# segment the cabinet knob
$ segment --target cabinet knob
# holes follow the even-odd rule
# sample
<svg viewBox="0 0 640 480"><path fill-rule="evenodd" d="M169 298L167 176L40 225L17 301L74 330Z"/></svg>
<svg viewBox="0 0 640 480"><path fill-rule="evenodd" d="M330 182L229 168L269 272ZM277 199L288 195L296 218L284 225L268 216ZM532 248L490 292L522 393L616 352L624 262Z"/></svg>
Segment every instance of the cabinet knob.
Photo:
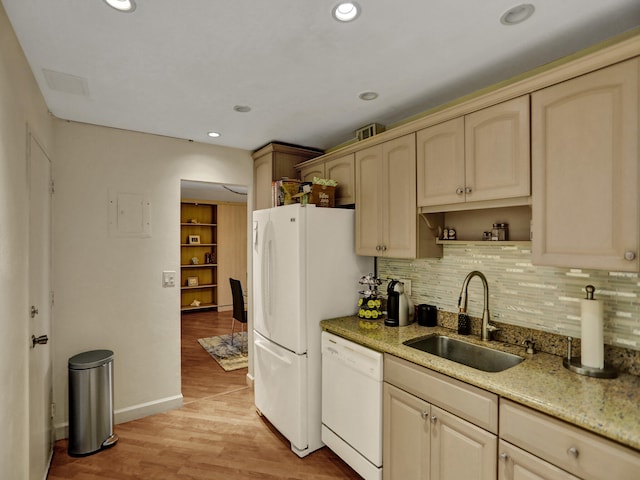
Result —
<svg viewBox="0 0 640 480"><path fill-rule="evenodd" d="M567 450L567 454L575 458L578 458L579 454L579 450L575 447L571 447Z"/></svg>
<svg viewBox="0 0 640 480"><path fill-rule="evenodd" d="M499 457L501 461L505 462L509 459L509 455L505 452L503 452L499 454Z"/></svg>
<svg viewBox="0 0 640 480"><path fill-rule="evenodd" d="M435 424L436 423L438 419L437 416L433 415L434 416L431 416L430 420L432 424Z"/></svg>
<svg viewBox="0 0 640 480"><path fill-rule="evenodd" d="M634 260L636 257L636 256L635 252L630 251L626 251L624 255L625 260L630 261Z"/></svg>
<svg viewBox="0 0 640 480"><path fill-rule="evenodd" d="M458 187L456 190L456 194L458 195L462 195L464 193L464 189L462 187Z"/></svg>
<svg viewBox="0 0 640 480"><path fill-rule="evenodd" d="M472 188L468 186L466 187L465 188L465 193L468 194L472 193Z"/></svg>
<svg viewBox="0 0 640 480"><path fill-rule="evenodd" d="M386 251L387 250L387 246L386 245L382 245L381 248L382 251Z"/></svg>
<svg viewBox="0 0 640 480"><path fill-rule="evenodd" d="M422 411L421 414L422 419L427 419L429 415L428 411Z"/></svg>
<svg viewBox="0 0 640 480"><path fill-rule="evenodd" d="M380 251L381 247L380 245L376 245L376 251Z"/></svg>

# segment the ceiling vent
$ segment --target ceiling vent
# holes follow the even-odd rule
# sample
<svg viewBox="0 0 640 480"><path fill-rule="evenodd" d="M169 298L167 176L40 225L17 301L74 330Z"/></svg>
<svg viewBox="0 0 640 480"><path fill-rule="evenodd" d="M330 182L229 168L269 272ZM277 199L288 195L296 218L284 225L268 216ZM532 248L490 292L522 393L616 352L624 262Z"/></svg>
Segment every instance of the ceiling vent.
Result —
<svg viewBox="0 0 640 480"><path fill-rule="evenodd" d="M360 141L364 140L385 131L385 126L377 123L373 123L360 128L354 132L357 140Z"/></svg>
<svg viewBox="0 0 640 480"><path fill-rule="evenodd" d="M86 78L46 69L43 68L42 71L44 75L47 85L53 90L70 94L79 95L89 97L89 92L88 83Z"/></svg>

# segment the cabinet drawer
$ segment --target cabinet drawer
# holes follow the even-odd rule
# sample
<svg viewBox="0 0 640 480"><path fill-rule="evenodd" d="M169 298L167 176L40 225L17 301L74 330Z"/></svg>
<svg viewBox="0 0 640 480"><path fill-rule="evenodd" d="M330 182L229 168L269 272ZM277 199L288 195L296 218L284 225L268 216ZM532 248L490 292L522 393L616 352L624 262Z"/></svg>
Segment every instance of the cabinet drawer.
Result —
<svg viewBox="0 0 640 480"><path fill-rule="evenodd" d="M579 480L578 478L561 469L502 440L499 441L499 453L498 480L518 480L525 479L542 478L546 480Z"/></svg>
<svg viewBox="0 0 640 480"><path fill-rule="evenodd" d="M498 421L498 397L494 394L451 378L394 356L384 354L384 380L429 402L444 407L448 411L472 423L493 433L497 433Z"/></svg>
<svg viewBox="0 0 640 480"><path fill-rule="evenodd" d="M640 453L541 413L507 400L502 399L500 403L500 437L545 460L565 470L586 480L607 478L614 479L637 479L640 471Z"/></svg>

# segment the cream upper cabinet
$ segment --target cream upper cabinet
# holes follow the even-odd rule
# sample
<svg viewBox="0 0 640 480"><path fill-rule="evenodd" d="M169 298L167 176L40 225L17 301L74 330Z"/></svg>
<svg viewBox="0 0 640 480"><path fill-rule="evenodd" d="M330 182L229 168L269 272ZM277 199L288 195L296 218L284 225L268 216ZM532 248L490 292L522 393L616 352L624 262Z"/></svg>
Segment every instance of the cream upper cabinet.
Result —
<svg viewBox="0 0 640 480"><path fill-rule="evenodd" d="M252 156L254 160L254 184L253 188L254 210L269 208L273 207L272 182L283 177L297 178L296 164L306 161L321 155L321 152L304 148L274 143L271 143L253 153Z"/></svg>
<svg viewBox="0 0 640 480"><path fill-rule="evenodd" d="M325 178L325 163L320 163L311 165L300 168L300 180L303 182L312 182L315 177L321 178Z"/></svg>
<svg viewBox="0 0 640 480"><path fill-rule="evenodd" d="M325 178L336 180L338 183L336 190L335 201L336 205L347 205L354 204L356 200L355 195L355 154L352 153L333 159L326 161L324 166L325 174Z"/></svg>
<svg viewBox="0 0 640 480"><path fill-rule="evenodd" d="M446 205L464 202L465 168L464 141L464 117L460 117L428 128L417 132L417 196L418 206Z"/></svg>
<svg viewBox="0 0 640 480"><path fill-rule="evenodd" d="M355 152L356 174L356 253L362 255L385 256L400 258L416 258L416 234L417 224L416 193L415 134L410 134Z"/></svg>
<svg viewBox="0 0 640 480"><path fill-rule="evenodd" d="M639 221L638 200L639 124L639 79L640 59L633 59L547 88L532 94L532 173L533 177L532 240L533 264L629 271L638 271Z"/></svg>
<svg viewBox="0 0 640 480"><path fill-rule="evenodd" d="M473 202L500 202L492 206L522 205L528 202L531 186L530 165L529 96L522 96L419 131L417 137L418 207L440 207L444 210L454 210L462 208L473 208Z"/></svg>

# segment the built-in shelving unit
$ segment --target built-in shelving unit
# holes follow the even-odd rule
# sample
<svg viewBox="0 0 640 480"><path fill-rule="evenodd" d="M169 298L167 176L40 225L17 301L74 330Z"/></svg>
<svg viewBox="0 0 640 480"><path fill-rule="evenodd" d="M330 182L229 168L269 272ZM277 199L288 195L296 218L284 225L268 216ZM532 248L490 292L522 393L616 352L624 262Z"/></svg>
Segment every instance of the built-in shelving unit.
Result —
<svg viewBox="0 0 640 480"><path fill-rule="evenodd" d="M209 309L214 309L218 307L217 296L217 205L206 201L182 201L181 209L181 310L185 311Z"/></svg>

